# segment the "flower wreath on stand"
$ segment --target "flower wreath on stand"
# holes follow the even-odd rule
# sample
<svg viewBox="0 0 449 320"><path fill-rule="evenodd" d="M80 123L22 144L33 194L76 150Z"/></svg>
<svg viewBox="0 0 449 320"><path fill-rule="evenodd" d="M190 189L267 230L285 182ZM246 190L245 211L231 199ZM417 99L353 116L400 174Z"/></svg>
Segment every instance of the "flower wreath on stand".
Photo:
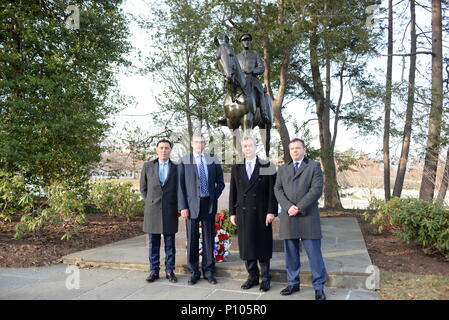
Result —
<svg viewBox="0 0 449 320"><path fill-rule="evenodd" d="M229 234L226 230L222 229L223 221L225 218L224 214L221 212L216 216L215 227L215 231L216 233L214 247L214 256L215 262L222 262L227 260L226 257L230 254L229 249L231 246L231 240ZM202 225L200 222L199 227L199 231L200 235L199 240L199 255L202 256Z"/></svg>

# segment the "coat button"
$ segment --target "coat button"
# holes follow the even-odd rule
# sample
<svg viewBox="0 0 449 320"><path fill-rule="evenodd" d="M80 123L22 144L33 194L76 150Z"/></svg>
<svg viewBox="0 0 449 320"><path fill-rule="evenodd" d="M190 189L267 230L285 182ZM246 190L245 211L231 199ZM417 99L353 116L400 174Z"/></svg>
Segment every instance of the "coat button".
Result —
<svg viewBox="0 0 449 320"><path fill-rule="evenodd" d="M244 210L246 210L246 207L241 208Z"/></svg>

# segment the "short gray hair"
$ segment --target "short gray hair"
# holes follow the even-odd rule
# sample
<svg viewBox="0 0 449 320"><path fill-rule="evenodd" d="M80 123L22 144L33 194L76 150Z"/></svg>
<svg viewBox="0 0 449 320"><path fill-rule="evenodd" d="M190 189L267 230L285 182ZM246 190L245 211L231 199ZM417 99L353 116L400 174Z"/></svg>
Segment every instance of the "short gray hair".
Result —
<svg viewBox="0 0 449 320"><path fill-rule="evenodd" d="M200 133L193 133L191 139L192 142L194 138L200 138L205 141L206 141L205 137Z"/></svg>
<svg viewBox="0 0 449 320"><path fill-rule="evenodd" d="M253 142L254 146L258 146L257 145L255 138L253 136L247 135L248 136L244 136L242 140L242 144L243 142L243 141L247 140L251 140Z"/></svg>

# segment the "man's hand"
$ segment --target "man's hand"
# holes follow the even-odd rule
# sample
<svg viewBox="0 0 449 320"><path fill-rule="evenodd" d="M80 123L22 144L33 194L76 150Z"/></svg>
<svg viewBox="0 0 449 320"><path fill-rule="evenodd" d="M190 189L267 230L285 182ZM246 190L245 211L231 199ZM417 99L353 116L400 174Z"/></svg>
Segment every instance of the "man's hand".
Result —
<svg viewBox="0 0 449 320"><path fill-rule="evenodd" d="M275 217L274 214L270 213L269 212L266 216L266 226L267 226L273 221Z"/></svg>
<svg viewBox="0 0 449 320"><path fill-rule="evenodd" d="M181 210L181 215L186 221L189 217L189 210L187 209L183 209L185 210Z"/></svg>
<svg viewBox="0 0 449 320"><path fill-rule="evenodd" d="M232 224L236 226L237 226L237 219L236 215L231 215L230 218Z"/></svg>
<svg viewBox="0 0 449 320"><path fill-rule="evenodd" d="M299 210L299 208L294 205L290 207L288 211L289 216L296 216L298 214Z"/></svg>

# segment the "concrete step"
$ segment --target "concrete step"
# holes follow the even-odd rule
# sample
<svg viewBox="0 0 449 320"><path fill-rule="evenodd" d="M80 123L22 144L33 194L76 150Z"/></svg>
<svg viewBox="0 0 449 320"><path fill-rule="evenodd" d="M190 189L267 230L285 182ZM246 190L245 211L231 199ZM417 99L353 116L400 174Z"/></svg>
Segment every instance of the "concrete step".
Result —
<svg viewBox="0 0 449 320"><path fill-rule="evenodd" d="M175 238L176 248L183 249L187 247L187 236L185 231L182 231L177 233ZM273 238L273 252L282 252L284 251L283 240L279 239L279 235L274 233ZM238 236L233 236L235 237L231 237L231 244L230 251L239 251L238 242ZM161 247L165 246L164 245L164 241L162 239L161 241Z"/></svg>
<svg viewBox="0 0 449 320"><path fill-rule="evenodd" d="M280 222L278 218L274 218L276 219L272 222L273 234L279 234ZM185 232L186 230L186 224L185 220L181 217L179 217L178 231L181 232Z"/></svg>
<svg viewBox="0 0 449 320"><path fill-rule="evenodd" d="M355 289L366 289L371 290L378 289L378 283L374 280L376 275L372 273L373 267L369 256L356 218L337 218L322 218L322 250L328 275L327 286ZM149 271L147 234L95 248L78 252L63 257L63 263L82 266L89 266L136 270ZM238 251L234 251L236 242L234 239L232 250L227 261L216 263L216 277L227 277L238 280L246 280L247 274L244 263L240 258ZM286 282L285 258L283 251L274 251L270 266L273 281ZM176 272L180 274L188 274L186 259L185 238L178 232L177 239ZM300 277L303 284L310 285L312 280L309 263L306 254L301 252L301 268ZM163 273L164 250L161 250L161 270Z"/></svg>

